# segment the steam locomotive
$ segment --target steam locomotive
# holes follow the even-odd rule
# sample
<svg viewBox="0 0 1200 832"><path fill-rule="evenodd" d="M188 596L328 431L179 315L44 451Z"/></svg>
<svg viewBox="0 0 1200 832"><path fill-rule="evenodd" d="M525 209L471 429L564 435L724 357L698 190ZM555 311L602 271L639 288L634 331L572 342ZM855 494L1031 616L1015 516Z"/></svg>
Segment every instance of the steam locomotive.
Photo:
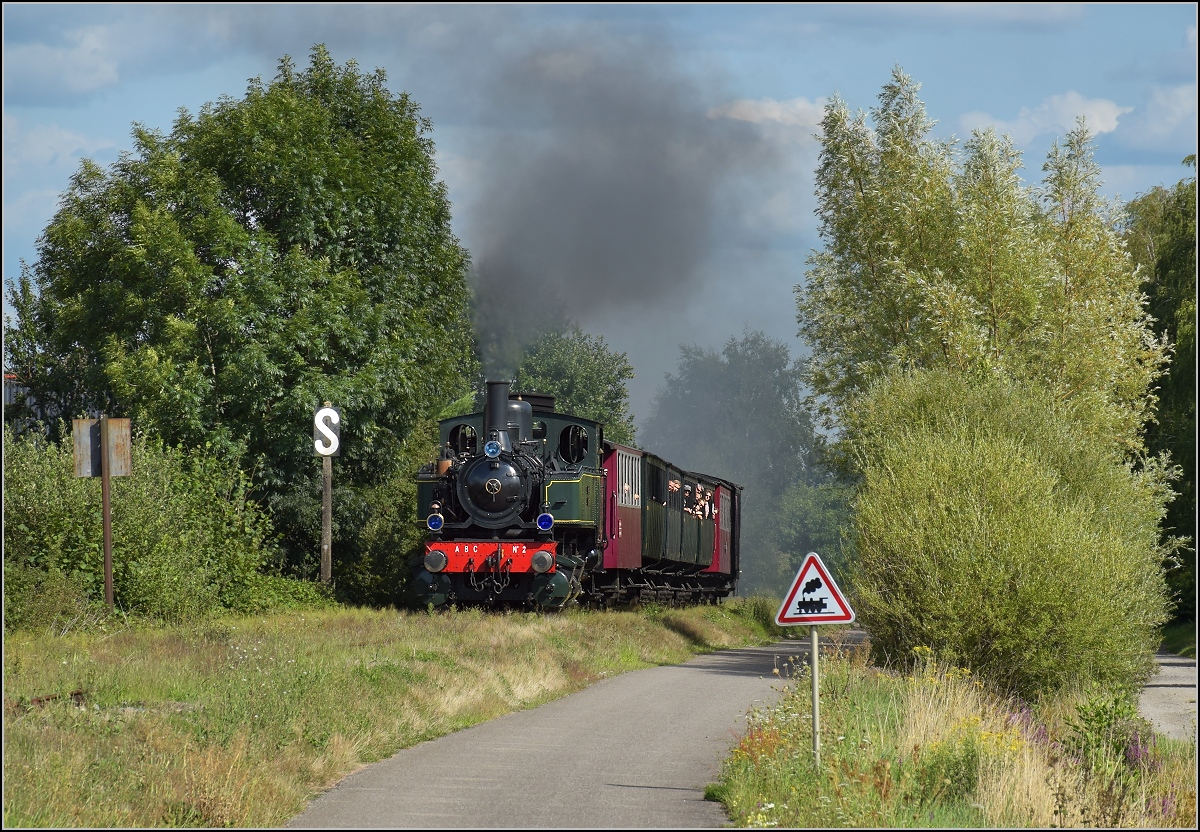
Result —
<svg viewBox="0 0 1200 832"><path fill-rule="evenodd" d="M686 471L653 454L604 440L601 423L555 411L553 396L512 393L508 382L488 381L484 412L440 421L440 457L417 472L417 517L427 530L424 553L414 565L416 589L423 605L486 605L557 609L574 602L602 607L640 602L675 604L713 602L735 593L738 581L741 487L721 478Z"/></svg>

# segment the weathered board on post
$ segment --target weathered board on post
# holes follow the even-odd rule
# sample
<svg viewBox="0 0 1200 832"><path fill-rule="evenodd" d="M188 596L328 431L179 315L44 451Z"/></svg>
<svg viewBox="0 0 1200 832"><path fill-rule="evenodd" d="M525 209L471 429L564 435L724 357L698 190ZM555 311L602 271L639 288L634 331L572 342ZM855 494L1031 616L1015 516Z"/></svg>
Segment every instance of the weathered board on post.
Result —
<svg viewBox="0 0 1200 832"><path fill-rule="evenodd" d="M111 419L103 415L98 419L73 419L75 477L101 477L103 551L104 559L105 600L110 614L114 605L110 484L111 477L131 475L130 449L131 437L130 419L126 418Z"/></svg>
<svg viewBox="0 0 1200 832"><path fill-rule="evenodd" d="M99 419L74 419L73 425L75 477L96 477L102 475L101 435ZM108 419L109 476L128 476L131 472L131 427L129 418Z"/></svg>

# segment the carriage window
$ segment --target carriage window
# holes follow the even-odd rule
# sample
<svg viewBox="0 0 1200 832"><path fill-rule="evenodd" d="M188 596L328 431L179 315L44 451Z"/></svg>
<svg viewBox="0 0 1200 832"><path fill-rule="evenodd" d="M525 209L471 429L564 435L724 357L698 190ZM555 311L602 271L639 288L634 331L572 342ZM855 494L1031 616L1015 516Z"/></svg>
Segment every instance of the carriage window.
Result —
<svg viewBox="0 0 1200 832"><path fill-rule="evenodd" d="M623 451L617 451L617 465L618 505L637 508L641 506L641 470L639 458Z"/></svg>
<svg viewBox="0 0 1200 832"><path fill-rule="evenodd" d="M561 431L559 445L559 453L563 460L570 464L578 464L586 457L588 449L588 437L586 432L580 425L570 425Z"/></svg>
<svg viewBox="0 0 1200 832"><path fill-rule="evenodd" d="M532 428L532 437L535 439L544 439L547 435L547 424L543 421L534 421Z"/></svg>
<svg viewBox="0 0 1200 832"><path fill-rule="evenodd" d="M472 455L476 453L477 438L474 428L467 424L458 424L451 429L449 437L449 446L455 454L468 453Z"/></svg>

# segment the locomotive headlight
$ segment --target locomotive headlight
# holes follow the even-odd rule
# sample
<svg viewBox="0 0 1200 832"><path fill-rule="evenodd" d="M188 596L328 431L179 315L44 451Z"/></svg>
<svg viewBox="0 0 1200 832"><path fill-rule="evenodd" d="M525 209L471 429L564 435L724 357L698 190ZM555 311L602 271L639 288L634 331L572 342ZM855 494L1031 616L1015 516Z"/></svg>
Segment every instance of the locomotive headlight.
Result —
<svg viewBox="0 0 1200 832"><path fill-rule="evenodd" d="M424 557L424 565L427 571L431 573L438 573L444 570L448 563L448 559L445 553L437 550L431 550L426 553Z"/></svg>
<svg viewBox="0 0 1200 832"><path fill-rule="evenodd" d="M429 529L434 532L441 531L444 525L444 517L439 513L433 513L427 516L426 524Z"/></svg>
<svg viewBox="0 0 1200 832"><path fill-rule="evenodd" d="M554 517L549 512L538 515L536 522L538 529L543 532L548 532L554 527Z"/></svg>
<svg viewBox="0 0 1200 832"><path fill-rule="evenodd" d="M484 452L487 457L494 459L498 457L501 451L501 444L495 440L490 440L484 444Z"/></svg>
<svg viewBox="0 0 1200 832"><path fill-rule="evenodd" d="M531 565L534 571L540 574L548 572L553 567L554 561L553 555L549 552L543 550L535 552L531 559Z"/></svg>

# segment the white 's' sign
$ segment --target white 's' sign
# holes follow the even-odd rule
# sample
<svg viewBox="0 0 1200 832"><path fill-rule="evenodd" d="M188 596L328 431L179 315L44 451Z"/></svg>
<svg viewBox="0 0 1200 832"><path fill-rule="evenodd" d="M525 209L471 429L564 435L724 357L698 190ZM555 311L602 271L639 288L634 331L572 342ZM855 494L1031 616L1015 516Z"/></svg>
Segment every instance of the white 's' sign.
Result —
<svg viewBox="0 0 1200 832"><path fill-rule="evenodd" d="M341 417L340 413L335 407L325 406L316 411L314 415L313 430L314 449L316 454L322 456L333 456L340 455L340 429Z"/></svg>

